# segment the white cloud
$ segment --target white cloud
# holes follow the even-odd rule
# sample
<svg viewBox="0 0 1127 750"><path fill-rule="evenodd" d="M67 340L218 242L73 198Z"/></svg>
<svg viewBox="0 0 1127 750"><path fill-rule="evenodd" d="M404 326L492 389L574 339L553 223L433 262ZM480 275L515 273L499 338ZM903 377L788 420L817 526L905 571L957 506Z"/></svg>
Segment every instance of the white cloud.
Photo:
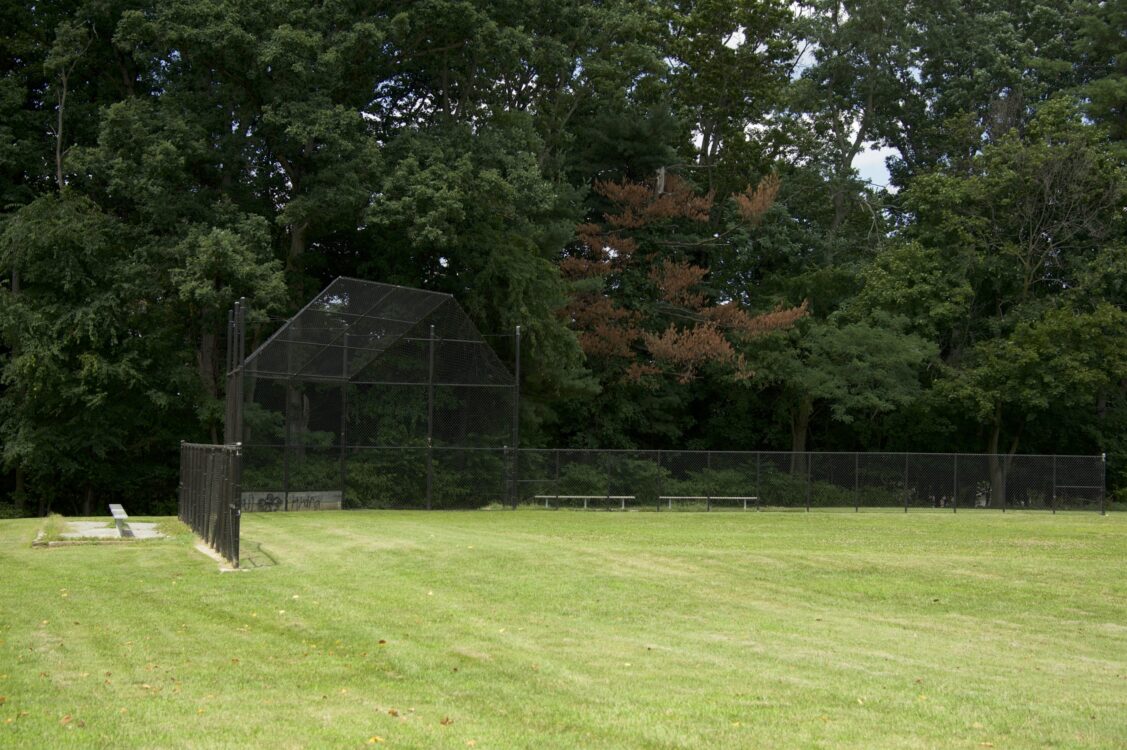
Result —
<svg viewBox="0 0 1127 750"><path fill-rule="evenodd" d="M886 157L898 154L895 149L884 147L871 151L871 144L866 144L865 149L859 153L853 162L853 167L857 169L862 179L868 181L875 187L889 187L890 179L889 173L885 165Z"/></svg>

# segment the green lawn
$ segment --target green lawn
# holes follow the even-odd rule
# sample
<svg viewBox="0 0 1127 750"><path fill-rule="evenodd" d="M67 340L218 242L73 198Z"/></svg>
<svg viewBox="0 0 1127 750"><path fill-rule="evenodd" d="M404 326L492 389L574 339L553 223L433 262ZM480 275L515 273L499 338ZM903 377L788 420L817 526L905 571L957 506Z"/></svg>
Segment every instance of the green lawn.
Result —
<svg viewBox="0 0 1127 750"><path fill-rule="evenodd" d="M0 559L6 579L0 599L0 747L239 747L600 748L857 747L980 748L1127 747L1127 514L967 513L615 513L478 511L248 514L243 525L244 560L261 568L224 575L182 535L166 541L43 549L29 546L41 521L0 521Z"/></svg>

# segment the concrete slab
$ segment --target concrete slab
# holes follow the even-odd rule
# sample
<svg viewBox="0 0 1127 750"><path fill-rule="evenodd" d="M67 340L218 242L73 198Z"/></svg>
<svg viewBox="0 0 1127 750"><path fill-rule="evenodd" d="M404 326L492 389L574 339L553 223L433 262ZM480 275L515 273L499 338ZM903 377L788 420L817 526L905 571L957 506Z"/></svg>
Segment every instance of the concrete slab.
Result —
<svg viewBox="0 0 1127 750"><path fill-rule="evenodd" d="M69 521L64 532L60 536L65 539L87 538L110 539L121 539L115 526L112 522L94 521ZM129 522L128 526L133 533L133 538L163 538L165 535L158 531L156 523L138 522Z"/></svg>

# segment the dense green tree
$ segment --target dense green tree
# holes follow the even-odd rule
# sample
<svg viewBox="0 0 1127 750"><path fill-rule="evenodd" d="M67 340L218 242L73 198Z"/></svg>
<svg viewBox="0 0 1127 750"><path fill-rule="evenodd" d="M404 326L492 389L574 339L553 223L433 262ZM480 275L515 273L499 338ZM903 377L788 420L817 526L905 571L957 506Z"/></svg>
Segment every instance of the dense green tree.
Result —
<svg viewBox="0 0 1127 750"><path fill-rule="evenodd" d="M954 409L952 424L978 429L984 450L992 454L1015 453L1029 424L1071 413L1095 417L1095 396L1122 379L1118 357L1105 355L1123 345L1114 321L1121 312L1122 299L1105 299L1098 291L1100 249L1117 235L1123 196L1122 174L1101 131L1084 124L1070 101L1058 98L1043 106L1023 137L1016 130L985 147L968 165L918 176L903 201L916 217L909 234L920 243L897 243L878 259L856 304L911 312L914 331L937 340L945 364L934 384L935 395ZM1001 493L1005 467L996 460L992 465L994 492Z"/></svg>
<svg viewBox="0 0 1127 750"><path fill-rule="evenodd" d="M174 326L162 307L162 291L152 273L153 260L134 245L135 234L84 197L46 195L26 206L7 221L0 243L4 264L21 272L20 292L0 291L0 329L8 343L19 343L3 367L4 394L0 402L5 464L22 466L27 478L29 495L38 499L41 512L51 508L89 515L96 501L119 500L133 492L150 493L167 486L174 469L177 442L190 419L199 384L183 366L186 359Z"/></svg>

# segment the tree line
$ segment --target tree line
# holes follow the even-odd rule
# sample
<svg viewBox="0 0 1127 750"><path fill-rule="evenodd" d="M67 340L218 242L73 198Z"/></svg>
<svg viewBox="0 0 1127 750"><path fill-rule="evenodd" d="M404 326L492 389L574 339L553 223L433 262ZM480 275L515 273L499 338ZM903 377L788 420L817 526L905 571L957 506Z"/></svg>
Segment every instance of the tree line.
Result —
<svg viewBox="0 0 1127 750"><path fill-rule="evenodd" d="M1127 487L1127 1L871 0L603 0L238 1L234 0L0 2L0 436L4 469L0 513L83 512L125 497L140 512L167 512L174 502L179 440L216 441L222 436L225 313L238 297L248 299L252 346L333 277L344 275L452 293L486 334L522 328L522 434L526 446L1108 454L1111 484ZM878 147L887 153L888 184L864 180L855 164Z"/></svg>

